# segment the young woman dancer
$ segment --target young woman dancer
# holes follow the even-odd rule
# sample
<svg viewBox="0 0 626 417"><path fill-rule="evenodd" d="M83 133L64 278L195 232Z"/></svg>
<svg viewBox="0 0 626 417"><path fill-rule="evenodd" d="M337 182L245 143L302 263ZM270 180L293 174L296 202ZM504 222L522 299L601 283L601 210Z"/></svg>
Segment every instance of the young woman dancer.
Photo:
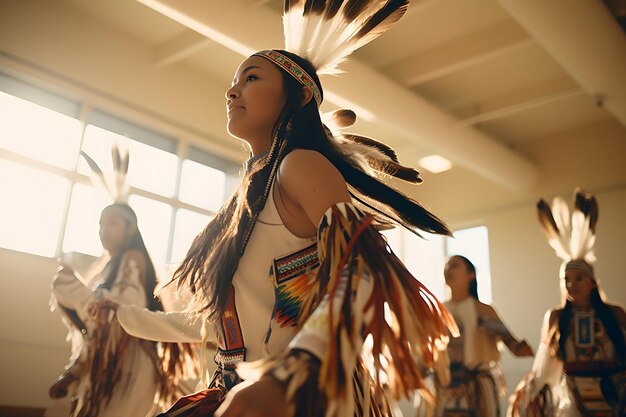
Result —
<svg viewBox="0 0 626 417"><path fill-rule="evenodd" d="M562 306L547 311L541 333L541 342L532 372L524 378L513 397L509 412L511 416L613 417L624 416L626 411L626 349L625 345L626 315L622 308L604 301L592 264L596 260L593 252L598 214L598 207L595 197L578 191L575 197L575 207L570 219L569 209L564 200L556 197L551 208L543 199L538 204L539 220L550 244L563 261L560 272L564 301Z"/></svg>

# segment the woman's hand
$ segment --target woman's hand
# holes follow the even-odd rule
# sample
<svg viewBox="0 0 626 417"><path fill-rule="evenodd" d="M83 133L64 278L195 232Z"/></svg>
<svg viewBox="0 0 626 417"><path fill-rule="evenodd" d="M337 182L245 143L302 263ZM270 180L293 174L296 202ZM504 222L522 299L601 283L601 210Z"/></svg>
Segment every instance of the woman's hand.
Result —
<svg viewBox="0 0 626 417"><path fill-rule="evenodd" d="M57 260L59 264L59 265L54 276L54 281L55 281L63 277L72 276L76 276L76 273L74 269L60 258Z"/></svg>
<svg viewBox="0 0 626 417"><path fill-rule="evenodd" d="M514 355L518 357L532 357L534 354L531 347L530 346L526 341L527 340L521 340L523 341L518 341L516 345L511 350Z"/></svg>
<svg viewBox="0 0 626 417"><path fill-rule="evenodd" d="M285 397L285 390L281 382L271 377L266 376L262 378L257 382L252 382L244 381L231 390L222 404L215 413L215 417L292 417L293 413Z"/></svg>

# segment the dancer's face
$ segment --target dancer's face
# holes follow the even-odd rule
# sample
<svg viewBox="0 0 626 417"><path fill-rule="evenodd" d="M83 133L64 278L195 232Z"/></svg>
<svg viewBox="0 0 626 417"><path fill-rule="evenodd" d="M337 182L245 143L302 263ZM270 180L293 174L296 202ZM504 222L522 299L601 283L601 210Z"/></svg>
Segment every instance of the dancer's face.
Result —
<svg viewBox="0 0 626 417"><path fill-rule="evenodd" d="M467 287L472 280L475 279L474 273L469 270L467 265L461 258L452 256L448 261L444 269L444 275L446 284L453 290L460 287Z"/></svg>
<svg viewBox="0 0 626 417"><path fill-rule="evenodd" d="M268 60L257 56L252 56L245 60L238 68L234 76L232 87L226 91L228 124L227 125L228 132L233 136L244 140L254 147L255 142L261 142L269 148L271 143L273 130L277 120L286 102L286 97L283 84L283 77L280 70Z"/></svg>
<svg viewBox="0 0 626 417"><path fill-rule="evenodd" d="M597 286L595 281L582 271L571 269L565 271L564 284L567 294L568 299L573 302L589 302L591 291Z"/></svg>
<svg viewBox="0 0 626 417"><path fill-rule="evenodd" d="M113 209L106 209L101 213L99 235L103 248L111 254L113 254L120 250L128 237L129 231L129 226L128 221Z"/></svg>

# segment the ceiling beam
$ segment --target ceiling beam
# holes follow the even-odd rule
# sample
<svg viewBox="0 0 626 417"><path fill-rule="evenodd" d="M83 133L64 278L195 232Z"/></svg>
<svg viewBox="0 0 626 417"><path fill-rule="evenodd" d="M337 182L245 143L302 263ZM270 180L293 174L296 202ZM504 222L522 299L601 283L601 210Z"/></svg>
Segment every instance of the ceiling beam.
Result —
<svg viewBox="0 0 626 417"><path fill-rule="evenodd" d="M162 43L156 47L154 52L155 58L155 65L158 67L168 66L186 58L200 50L211 42L208 38L192 30L185 29L182 33Z"/></svg>
<svg viewBox="0 0 626 417"><path fill-rule="evenodd" d="M367 114L373 122L384 127L404 143L413 143L430 148L500 185L513 190L528 190L536 184L539 174L537 167L520 155L476 129L458 126L455 119L429 102L364 64L352 59L342 67L348 73L340 77L324 77L326 99L341 106L348 105L362 115ZM136 0L242 55L247 56L260 49L283 47L283 40L281 16L271 9L264 7L252 7L239 0L211 2L209 8L205 0Z"/></svg>
<svg viewBox="0 0 626 417"><path fill-rule="evenodd" d="M533 44L533 40L518 26L508 20L457 40L436 47L404 60L388 65L383 71L406 86L414 87L465 69L505 54L513 53L526 46Z"/></svg>
<svg viewBox="0 0 626 417"><path fill-rule="evenodd" d="M526 111L558 101L584 94L583 90L577 87L528 100L488 111L469 117L463 119L458 122L460 126L473 126L482 123L495 120L514 115L521 112Z"/></svg>
<svg viewBox="0 0 626 417"><path fill-rule="evenodd" d="M624 33L603 2L596 0L550 0L498 0L502 5L536 40L584 90L618 119L622 125L626 127L626 45Z"/></svg>

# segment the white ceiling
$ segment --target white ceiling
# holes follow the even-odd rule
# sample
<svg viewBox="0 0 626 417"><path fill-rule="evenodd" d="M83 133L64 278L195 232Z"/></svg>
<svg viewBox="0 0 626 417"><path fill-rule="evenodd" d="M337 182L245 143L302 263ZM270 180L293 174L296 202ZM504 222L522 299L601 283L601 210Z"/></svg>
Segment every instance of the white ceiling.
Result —
<svg viewBox="0 0 626 417"><path fill-rule="evenodd" d="M403 88L401 97L407 98L406 93L426 101L443 114L451 116L453 129L470 128L487 141L533 169L532 163L513 150L518 144L541 139L551 134L613 117L608 111L595 105L595 101L541 45L496 0L414 0L405 17L387 33L355 53L356 60L379 76L378 80L388 80ZM113 26L153 48L156 65L186 65L199 69L212 78L227 85L242 57L240 53L203 35L135 0L109 0L105 1L61 0ZM356 126L366 134L381 135L381 139L397 147L412 159L431 153L440 153L471 168L481 161L459 157L459 152L467 154L467 149L454 152L447 146L437 150L436 140L424 141L419 138L431 135L433 131L418 132L411 138L377 120ZM235 10L251 9L255 13L273 13L278 18L282 8L281 0L228 0ZM226 34L238 40L244 31L251 36L267 27L265 22L259 22L259 28L240 23L234 13ZM146 0L156 4L164 4L184 13L194 9L188 3L200 4L191 0ZM208 11L218 0L203 1ZM224 9L226 2L219 0L219 8ZM354 105L361 105L360 99L354 99Z"/></svg>

